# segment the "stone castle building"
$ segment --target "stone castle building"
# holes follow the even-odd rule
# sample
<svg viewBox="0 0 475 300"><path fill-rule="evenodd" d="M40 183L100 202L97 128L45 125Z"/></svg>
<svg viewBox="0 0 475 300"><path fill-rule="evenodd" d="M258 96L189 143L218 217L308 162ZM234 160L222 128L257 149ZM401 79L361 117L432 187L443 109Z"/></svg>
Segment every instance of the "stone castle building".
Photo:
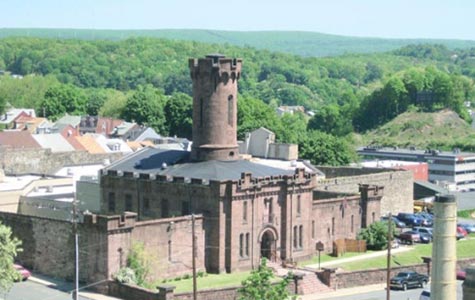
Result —
<svg viewBox="0 0 475 300"><path fill-rule="evenodd" d="M162 240L161 245L167 245L169 251L161 251L165 257L174 254L174 259L163 257L159 260L170 270L172 264L181 264L179 253L186 252L190 245L177 242L173 235L182 234L173 219L196 214L202 216L199 231L203 242L198 245L197 254L208 272L229 272L254 268L263 256L278 262L294 261L312 257L316 252L316 243L323 243L326 251L331 251L333 243L336 239L355 238L360 228L380 219L380 205L383 194L383 186L364 184L359 185L359 193L340 193L320 190L315 171L300 165L290 168L274 167L240 157L237 139L237 86L241 73L242 60L226 58L216 53L200 59L190 59L189 65L193 86L193 143L191 152L148 148L133 154L103 169L101 180L101 214L114 215L132 212L137 214L137 221L144 223L154 220L165 220L173 230L159 237L159 232L147 232L157 240ZM147 246L147 237L142 237L147 247L153 248L153 244Z"/></svg>

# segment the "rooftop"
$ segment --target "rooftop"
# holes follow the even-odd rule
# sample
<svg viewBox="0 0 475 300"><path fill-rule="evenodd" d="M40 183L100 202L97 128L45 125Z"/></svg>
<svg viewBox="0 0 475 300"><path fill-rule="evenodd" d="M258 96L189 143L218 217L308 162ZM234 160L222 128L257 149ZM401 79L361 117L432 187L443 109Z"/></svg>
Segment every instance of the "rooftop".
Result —
<svg viewBox="0 0 475 300"><path fill-rule="evenodd" d="M22 189L35 180L37 180L41 178L41 176L31 175L26 175L22 176L5 176L3 181L0 181L0 192L3 191L7 191L20 190Z"/></svg>
<svg viewBox="0 0 475 300"><path fill-rule="evenodd" d="M248 160L222 161L213 160L200 162L189 162L190 152L177 150L169 150L150 148L146 148L126 157L110 166L105 169L110 170L129 172L133 172L162 175L169 175L175 177L191 178L222 181L227 180L237 180L241 178L241 174L245 172L252 173L253 177L260 177L286 175L291 175L295 174L295 168L286 168L272 167L261 163L253 162Z"/></svg>
<svg viewBox="0 0 475 300"><path fill-rule="evenodd" d="M394 160L373 160L369 161L365 161L360 163L361 166L369 168L397 168L405 166L416 166L421 164L421 162L406 161Z"/></svg>
<svg viewBox="0 0 475 300"><path fill-rule="evenodd" d="M456 158L465 157L463 158L474 157L475 159L475 153L469 152L461 152L460 149L455 149L452 151L442 151L434 149L423 149L409 148L387 147L377 147L370 146L366 147L361 147L357 149L358 152L362 152L369 153L367 152L381 153L385 153L405 155L431 156L429 155L438 156Z"/></svg>

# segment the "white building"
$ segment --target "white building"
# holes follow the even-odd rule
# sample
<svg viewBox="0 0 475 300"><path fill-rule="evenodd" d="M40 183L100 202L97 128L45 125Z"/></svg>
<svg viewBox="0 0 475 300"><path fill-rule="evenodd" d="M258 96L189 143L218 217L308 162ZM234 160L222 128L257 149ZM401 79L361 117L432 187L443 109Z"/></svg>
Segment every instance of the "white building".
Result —
<svg viewBox="0 0 475 300"><path fill-rule="evenodd" d="M379 159L380 160L399 160L404 161L427 162L429 167L429 181L445 186L450 186L455 184L455 190L464 191L471 189L475 189L475 153L461 152L458 148L452 151L426 150L418 150L414 148L404 149L385 147L364 147L357 149L358 154L362 156L365 160Z"/></svg>

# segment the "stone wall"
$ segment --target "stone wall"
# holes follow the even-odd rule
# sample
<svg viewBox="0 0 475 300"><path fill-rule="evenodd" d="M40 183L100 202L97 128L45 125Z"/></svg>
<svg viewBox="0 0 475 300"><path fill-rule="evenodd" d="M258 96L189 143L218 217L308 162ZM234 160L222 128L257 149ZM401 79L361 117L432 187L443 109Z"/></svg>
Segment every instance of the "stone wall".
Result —
<svg viewBox="0 0 475 300"><path fill-rule="evenodd" d="M22 245L23 251L19 253L17 258L19 262L33 271L49 275L55 277L72 280L74 277L74 240L71 223L67 222L44 218L26 216L10 213L2 212L0 215L0 221L4 224L12 228L13 235L22 241Z"/></svg>
<svg viewBox="0 0 475 300"><path fill-rule="evenodd" d="M384 195L381 201L381 215L385 215L390 211L394 214L401 212L413 212L413 175L412 171L369 168L337 167L323 167L319 166L318 169L325 173L327 179L319 180L317 188L323 190L348 193L358 193L358 188L359 184L371 184L384 186Z"/></svg>
<svg viewBox="0 0 475 300"><path fill-rule="evenodd" d="M26 173L49 174L53 174L59 169L68 165L74 165L100 163L104 163L105 160L112 162L122 157L122 153L91 154L85 151L77 151L52 153L50 149L16 149L0 147L0 169L4 169L6 174L21 174Z"/></svg>
<svg viewBox="0 0 475 300"><path fill-rule="evenodd" d="M385 283L387 279L387 269L383 268L384 269L373 269L361 271L347 272L340 272L334 273L335 270L327 269L325 271L317 273L318 277L326 284L333 288L337 289L348 288L367 285ZM422 263L417 265L398 267L392 265L391 272L391 277L395 276L398 272L410 270L418 272L430 276L430 264ZM469 259L461 259L457 261L457 269L463 269L467 267L471 264L475 263L475 258L471 258Z"/></svg>
<svg viewBox="0 0 475 300"><path fill-rule="evenodd" d="M145 250L153 266L150 271L151 279L170 277L175 277L182 274L191 274L192 243L191 238L191 221L189 217L170 218L156 221L136 222L136 215L132 213L127 213L121 216L110 216L84 215L84 223L78 224L79 248L80 280L86 282L95 282L110 278L121 266L125 266L127 255L134 241L143 242L145 246ZM0 212L0 222L12 228L13 235L22 240L23 251L18 254L18 261L33 271L51 276L68 280L74 280L75 245L72 222L68 222L40 217L28 216L4 212ZM202 217L198 216L195 221L197 250L197 270L204 270L204 234ZM176 227L182 229L175 232Z"/></svg>
<svg viewBox="0 0 475 300"><path fill-rule="evenodd" d="M165 285L157 287L158 292L153 291L139 287L120 283L116 281L108 281L108 295L111 296L126 300L134 300L138 299L145 300L193 300L193 292L179 293L173 294L174 286ZM223 300L237 300L239 295L238 290L241 286L234 286L232 287L228 287L212 289L200 290L197 291L197 300L214 300L218 299ZM290 281L287 289L290 294L294 294L295 288L295 281Z"/></svg>

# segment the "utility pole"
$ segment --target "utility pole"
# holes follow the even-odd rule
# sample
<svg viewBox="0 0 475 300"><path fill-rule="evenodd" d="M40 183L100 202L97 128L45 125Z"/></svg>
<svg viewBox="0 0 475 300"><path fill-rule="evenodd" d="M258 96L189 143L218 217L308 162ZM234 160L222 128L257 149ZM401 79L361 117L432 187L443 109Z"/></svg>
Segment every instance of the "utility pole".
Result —
<svg viewBox="0 0 475 300"><path fill-rule="evenodd" d="M388 219L388 232L387 237L388 241L387 248L388 249L387 254L387 274L386 293L386 300L390 300L390 284L391 264L391 258L392 238L392 214L393 213L389 212Z"/></svg>
<svg viewBox="0 0 475 300"><path fill-rule="evenodd" d="M196 274L196 245L195 226L195 216L193 212L192 217L192 262L193 282L193 300L197 300L197 293Z"/></svg>
<svg viewBox="0 0 475 300"><path fill-rule="evenodd" d="M75 241L75 290L73 294L73 298L74 300L78 300L79 284L79 259L78 238L78 225L77 200L75 195L73 202L73 230Z"/></svg>

